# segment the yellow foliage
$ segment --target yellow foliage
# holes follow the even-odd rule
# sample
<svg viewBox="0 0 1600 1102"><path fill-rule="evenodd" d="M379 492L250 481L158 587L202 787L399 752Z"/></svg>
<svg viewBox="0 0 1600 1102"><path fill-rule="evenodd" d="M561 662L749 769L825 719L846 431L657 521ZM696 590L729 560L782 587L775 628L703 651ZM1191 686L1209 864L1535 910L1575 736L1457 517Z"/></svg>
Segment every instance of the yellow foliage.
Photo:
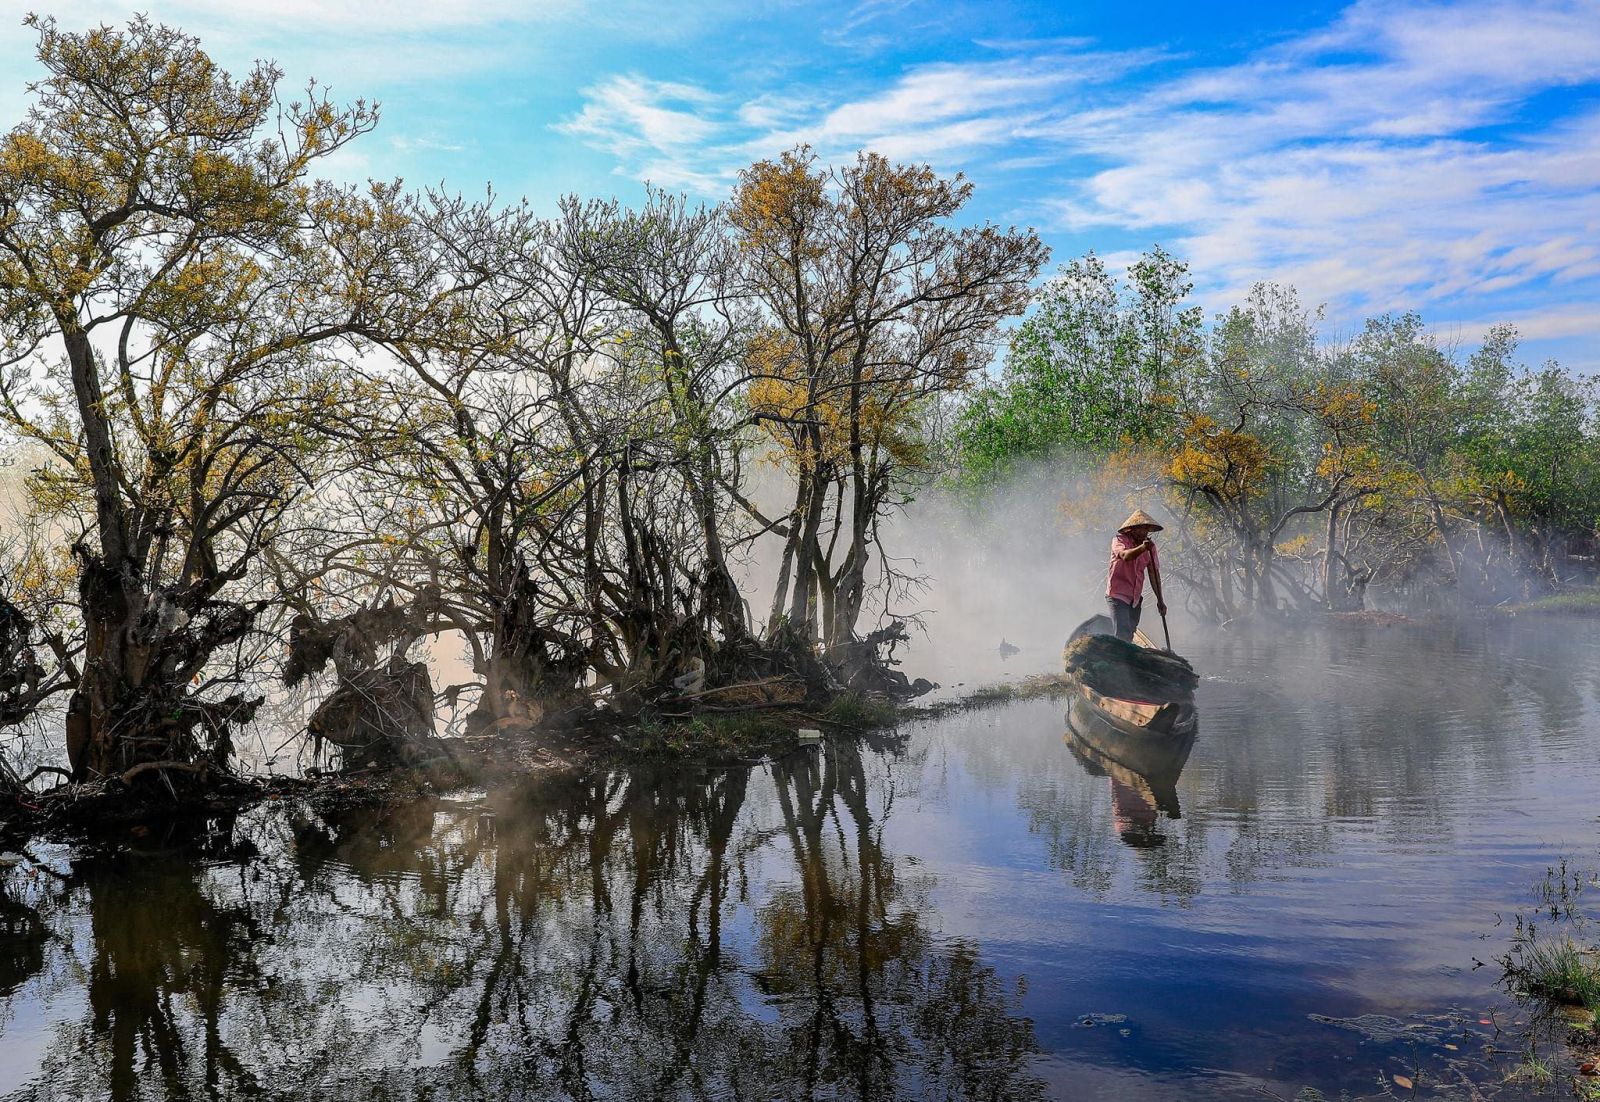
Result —
<svg viewBox="0 0 1600 1102"><path fill-rule="evenodd" d="M810 171L815 158L807 149L786 151L777 161L760 161L745 170L735 191L730 212L730 221L740 232L740 246L746 250L769 250L795 262L821 255L820 244L810 240L809 230L828 208L823 174Z"/></svg>
<svg viewBox="0 0 1600 1102"><path fill-rule="evenodd" d="M1275 548L1276 553L1287 558L1302 558L1312 549L1313 541L1309 534L1301 534L1277 544Z"/></svg>
<svg viewBox="0 0 1600 1102"><path fill-rule="evenodd" d="M852 389L847 369L841 362L820 378L809 378L791 336L768 329L753 340L747 354L751 382L745 396L751 411L765 418L760 422L778 446L784 460L800 471L847 462L850 454ZM862 447L869 452L880 450L903 468L920 469L928 462L920 437L911 382L869 368L862 371L855 425ZM820 453L805 429L813 423L820 428Z"/></svg>
<svg viewBox="0 0 1600 1102"><path fill-rule="evenodd" d="M1232 501L1241 501L1250 497L1262 486L1272 466L1272 455L1267 445L1251 433L1222 429L1211 416L1193 414L1184 430L1182 443L1168 464L1168 475L1174 483Z"/></svg>

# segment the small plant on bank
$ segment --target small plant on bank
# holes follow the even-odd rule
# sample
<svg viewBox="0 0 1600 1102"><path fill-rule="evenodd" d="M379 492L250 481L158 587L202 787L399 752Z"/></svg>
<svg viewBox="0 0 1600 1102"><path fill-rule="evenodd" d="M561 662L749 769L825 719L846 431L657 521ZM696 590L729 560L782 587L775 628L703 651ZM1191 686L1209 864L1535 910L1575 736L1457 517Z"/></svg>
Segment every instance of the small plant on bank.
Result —
<svg viewBox="0 0 1600 1102"><path fill-rule="evenodd" d="M1517 997L1541 1003L1552 1016L1558 1014L1573 1023L1591 1021L1600 1013L1600 948L1594 944L1594 922L1585 909L1587 889L1597 885L1595 872L1576 873L1565 860L1549 869L1535 892L1536 907L1528 913L1515 915L1511 952L1501 959L1506 983ZM1566 1040L1579 1073L1571 1081L1577 1097L1600 1102L1600 1089L1591 1073L1594 1068L1592 1025L1572 1028ZM1553 1082L1560 1062L1545 1062L1530 1048L1521 1065L1510 1078L1543 1086Z"/></svg>
<svg viewBox="0 0 1600 1102"><path fill-rule="evenodd" d="M1600 1007L1600 958L1594 949L1585 947L1566 935L1558 937L1531 938L1524 944L1516 974L1521 985L1527 992L1557 1004L1594 1010Z"/></svg>
<svg viewBox="0 0 1600 1102"><path fill-rule="evenodd" d="M853 692L846 692L834 699L822 714L822 718L829 723L853 729L868 729L885 727L893 724L898 716L894 703L886 699Z"/></svg>
<svg viewBox="0 0 1600 1102"><path fill-rule="evenodd" d="M743 755L756 751L788 731L788 727L769 714L751 712L723 716L703 715L684 720L656 719L641 724L630 741L633 749L647 757L706 754L713 755Z"/></svg>
<svg viewBox="0 0 1600 1102"><path fill-rule="evenodd" d="M785 709L755 710L722 714L702 714L686 718L657 717L640 724L627 739L630 749L646 757L696 755L744 757L765 752L776 746L792 744L798 728L819 723L840 729L865 730L892 726L899 716L894 702L880 697L847 691L831 701L819 715Z"/></svg>
<svg viewBox="0 0 1600 1102"><path fill-rule="evenodd" d="M1584 891L1595 883L1594 875L1575 872L1564 858L1559 865L1548 869L1543 883L1536 888L1537 907L1531 914L1515 916L1512 951L1502 960L1507 979L1520 991L1557 1004L1594 1010L1600 1007L1600 951L1592 943L1593 921L1585 910Z"/></svg>
<svg viewBox="0 0 1600 1102"><path fill-rule="evenodd" d="M1538 1087L1548 1086L1555 1081L1555 1070L1551 1063L1540 1057L1534 1048L1530 1047L1524 1054L1519 1064L1507 1077L1507 1081L1525 1083Z"/></svg>

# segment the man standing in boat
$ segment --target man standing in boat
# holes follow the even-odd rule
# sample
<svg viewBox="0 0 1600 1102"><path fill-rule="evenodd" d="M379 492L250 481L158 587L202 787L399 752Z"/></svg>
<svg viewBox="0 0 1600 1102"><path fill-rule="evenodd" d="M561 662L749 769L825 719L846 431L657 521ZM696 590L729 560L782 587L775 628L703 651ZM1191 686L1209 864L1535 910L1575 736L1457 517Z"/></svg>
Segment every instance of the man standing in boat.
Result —
<svg viewBox="0 0 1600 1102"><path fill-rule="evenodd" d="M1146 573L1156 599L1159 614L1164 617L1167 611L1162 589L1157 551L1151 536L1163 527L1142 509L1135 509L1112 539L1107 588L1107 599L1115 635L1120 639L1131 642L1140 620Z"/></svg>

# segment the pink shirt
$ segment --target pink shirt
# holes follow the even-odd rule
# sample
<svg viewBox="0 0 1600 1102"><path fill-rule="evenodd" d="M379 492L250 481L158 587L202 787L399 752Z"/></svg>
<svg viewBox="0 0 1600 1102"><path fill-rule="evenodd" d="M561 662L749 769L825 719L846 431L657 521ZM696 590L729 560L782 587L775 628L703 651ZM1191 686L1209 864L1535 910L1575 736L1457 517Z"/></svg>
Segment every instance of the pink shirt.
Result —
<svg viewBox="0 0 1600 1102"><path fill-rule="evenodd" d="M1111 541L1111 552L1106 595L1134 606L1141 604L1147 570L1153 565L1160 569L1156 549L1153 543L1148 551L1130 560L1119 559L1115 552L1132 548L1140 542L1120 532Z"/></svg>

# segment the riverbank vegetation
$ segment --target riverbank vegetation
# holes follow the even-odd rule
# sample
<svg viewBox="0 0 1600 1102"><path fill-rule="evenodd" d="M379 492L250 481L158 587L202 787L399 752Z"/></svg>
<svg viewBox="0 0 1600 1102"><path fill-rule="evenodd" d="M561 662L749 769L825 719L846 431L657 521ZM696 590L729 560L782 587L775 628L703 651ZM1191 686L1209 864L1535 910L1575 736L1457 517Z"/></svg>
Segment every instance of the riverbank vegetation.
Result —
<svg viewBox="0 0 1600 1102"><path fill-rule="evenodd" d="M1322 336L1321 316L1289 287L1258 284L1245 301L1208 320L1191 300L1192 280L1184 263L1157 248L1133 264L1122 281L1094 254L1071 262L1043 289L1032 313L1013 334L1003 372L963 404L954 435L953 478L975 499L1028 465L1048 460L1067 464L1076 477L1063 505L1068 523L1096 530L1130 501L1162 503L1164 565L1192 612L1214 621L1283 610L1354 610L1378 592L1416 607L1469 607L1537 597L1593 579L1600 503L1600 435L1594 380L1551 363L1532 369L1517 363L1515 330L1497 326L1469 356L1441 342L1414 313L1376 317L1347 339Z"/></svg>
<svg viewBox="0 0 1600 1102"><path fill-rule="evenodd" d="M1600 1009L1600 949L1588 894L1597 884L1595 871L1572 868L1564 858L1558 866L1548 869L1543 882L1536 887L1534 908L1515 916L1511 949L1501 960L1505 981L1514 993L1545 1010L1540 1018L1554 1018L1565 1042L1569 1059L1562 1064L1579 1098L1600 1097L1600 1033L1596 1033Z"/></svg>
<svg viewBox="0 0 1600 1102"><path fill-rule="evenodd" d="M76 780L227 768L236 735L273 698L309 693L311 733L350 749L432 732L442 702L469 732L577 725L595 716L831 699L837 692L909 692L891 652L906 636L886 600L904 582L878 551L879 526L927 466L937 420L924 415L984 370L1005 320L1021 313L1047 253L1032 231L957 223L971 185L868 153L830 168L803 147L745 169L729 202L705 208L653 191L639 209L569 197L549 216L524 203L320 181L317 167L378 123L373 104L336 104L316 84L293 100L270 64L235 79L216 68L194 38L144 20L78 34L33 18L42 70L28 114L0 143L0 426L24 473L2 555L0 716L9 726L64 715L67 772ZM467 652L472 680L438 690L415 645L446 634ZM758 595L740 568L770 544L779 569L773 587Z"/></svg>

